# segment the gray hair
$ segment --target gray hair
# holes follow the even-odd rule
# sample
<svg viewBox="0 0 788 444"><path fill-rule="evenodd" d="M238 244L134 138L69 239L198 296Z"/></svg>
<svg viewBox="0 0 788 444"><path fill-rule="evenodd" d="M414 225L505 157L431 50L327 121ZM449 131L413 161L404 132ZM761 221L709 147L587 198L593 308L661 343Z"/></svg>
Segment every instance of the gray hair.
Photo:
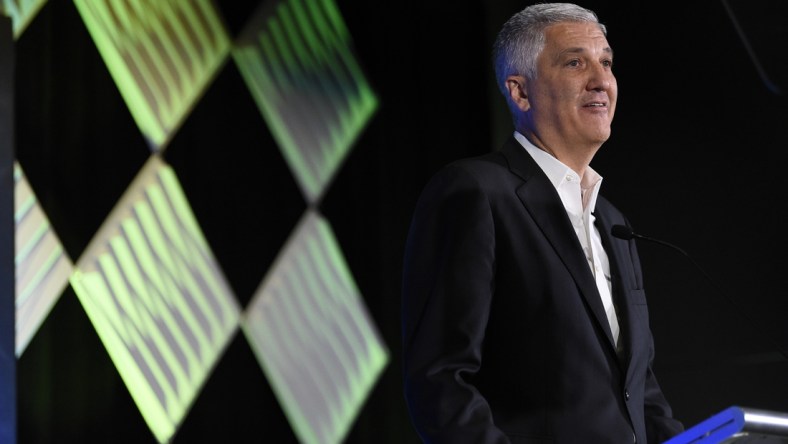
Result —
<svg viewBox="0 0 788 444"><path fill-rule="evenodd" d="M493 60L496 79L499 88L504 95L508 95L506 80L510 75L521 75L529 79L536 79L536 64L537 58L544 48L545 42L544 32L547 27L554 24L565 22L584 22L597 24L606 36L606 27L598 21L596 14L592 11L570 3L544 3L530 6L512 16L503 26L497 37L493 47Z"/></svg>

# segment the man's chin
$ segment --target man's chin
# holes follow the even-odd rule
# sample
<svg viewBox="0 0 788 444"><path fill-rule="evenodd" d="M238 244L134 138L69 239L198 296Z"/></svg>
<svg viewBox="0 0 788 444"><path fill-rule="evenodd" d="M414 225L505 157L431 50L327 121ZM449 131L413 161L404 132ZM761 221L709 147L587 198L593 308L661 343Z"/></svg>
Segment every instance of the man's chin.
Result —
<svg viewBox="0 0 788 444"><path fill-rule="evenodd" d="M601 144L605 142L610 138L611 132L609 128L605 129L607 130L602 129L588 133L586 138L590 144Z"/></svg>

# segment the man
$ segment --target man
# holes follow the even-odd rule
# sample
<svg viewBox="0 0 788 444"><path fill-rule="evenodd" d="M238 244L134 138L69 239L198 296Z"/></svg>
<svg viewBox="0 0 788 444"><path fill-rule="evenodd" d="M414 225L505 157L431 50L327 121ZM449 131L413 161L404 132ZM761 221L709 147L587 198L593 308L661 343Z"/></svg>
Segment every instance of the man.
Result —
<svg viewBox="0 0 788 444"><path fill-rule="evenodd" d="M629 225L625 217L598 193L602 179L588 164L609 135L617 97L617 83L612 71L613 53L606 39L606 31L592 12L572 4L540 4L523 9L504 25L494 46L496 77L510 108L516 132L499 152L456 162L440 171L426 187L416 209L406 248L403 287L403 327L405 392L412 421L425 443L658 443L682 431L682 425L675 420L652 372L653 345L640 265L634 242L614 238L609 234L613 224Z"/></svg>

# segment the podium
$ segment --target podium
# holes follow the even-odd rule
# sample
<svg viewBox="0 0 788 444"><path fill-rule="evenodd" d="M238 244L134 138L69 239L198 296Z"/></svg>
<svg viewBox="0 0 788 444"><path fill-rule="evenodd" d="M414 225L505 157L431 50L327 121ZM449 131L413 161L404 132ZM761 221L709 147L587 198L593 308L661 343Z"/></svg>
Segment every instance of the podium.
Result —
<svg viewBox="0 0 788 444"><path fill-rule="evenodd" d="M765 444L788 444L788 414L784 413L765 410L732 406L686 430L682 433L663 443L664 444L706 444L727 443L746 444L752 443Z"/></svg>

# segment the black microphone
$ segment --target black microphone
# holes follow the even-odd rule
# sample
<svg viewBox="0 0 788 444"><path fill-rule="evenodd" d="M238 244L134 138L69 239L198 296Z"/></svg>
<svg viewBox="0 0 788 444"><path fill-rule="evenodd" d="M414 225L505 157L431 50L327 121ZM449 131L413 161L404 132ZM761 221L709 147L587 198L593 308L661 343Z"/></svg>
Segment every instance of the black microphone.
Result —
<svg viewBox="0 0 788 444"><path fill-rule="evenodd" d="M631 228L624 225L613 225L611 231L611 233L614 237L625 240L630 240L634 238L656 243L666 246L678 251L694 263L694 260L682 249L677 246L661 240L641 235L634 232ZM695 266L699 268L704 275L706 274L696 262ZM707 274L706 279L711 279Z"/></svg>
<svg viewBox="0 0 788 444"><path fill-rule="evenodd" d="M737 313L744 317L762 336L768 340L779 353L783 359L788 361L788 352L784 349L767 333L762 329L760 325L750 318L745 310L722 289L687 252L675 245L664 241L635 233L630 227L623 225L613 225L611 229L611 233L614 237L624 240L639 239L669 247L679 252L687 258L704 276L727 301L736 309Z"/></svg>

